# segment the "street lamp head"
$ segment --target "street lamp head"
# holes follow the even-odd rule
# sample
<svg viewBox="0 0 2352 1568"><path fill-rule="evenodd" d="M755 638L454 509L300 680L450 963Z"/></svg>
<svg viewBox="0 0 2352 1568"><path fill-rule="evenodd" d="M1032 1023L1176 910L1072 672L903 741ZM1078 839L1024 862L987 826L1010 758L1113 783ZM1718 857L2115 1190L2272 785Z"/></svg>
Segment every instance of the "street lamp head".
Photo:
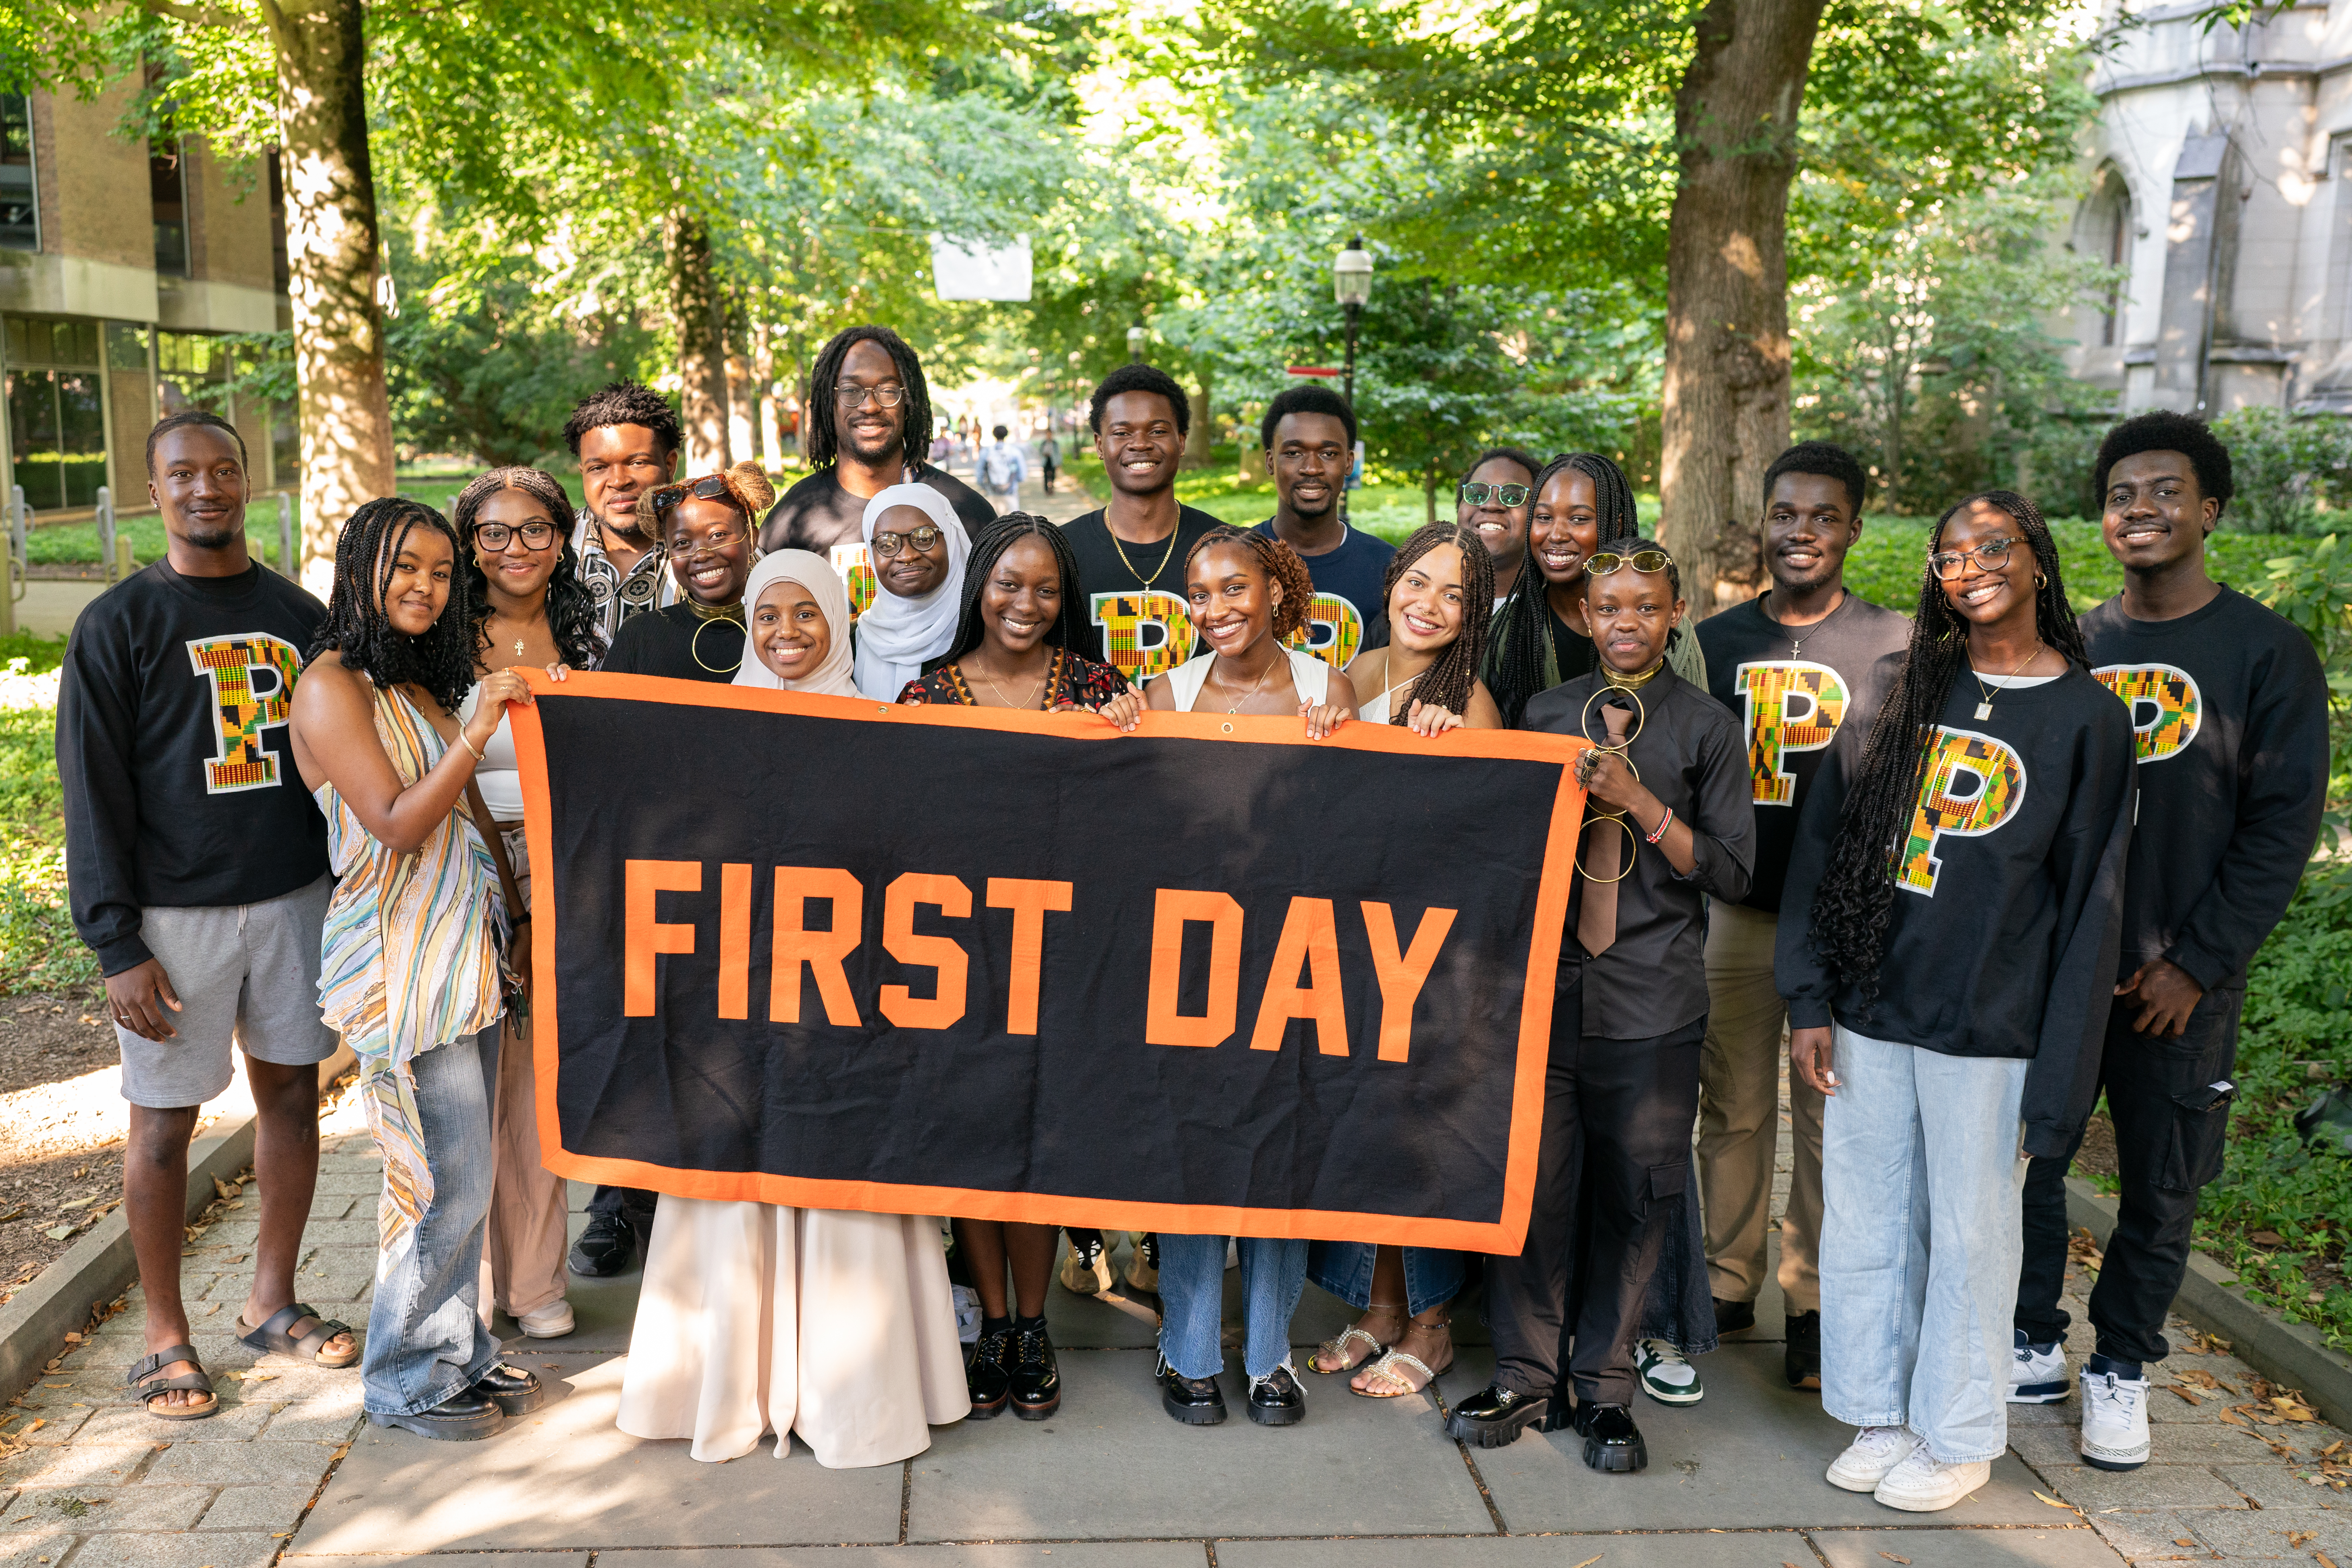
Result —
<svg viewBox="0 0 2352 1568"><path fill-rule="evenodd" d="M1128 346L1131 359L1139 361L1142 357L1149 342L1150 334L1147 327L1137 325L1129 328L1126 334Z"/></svg>
<svg viewBox="0 0 2352 1568"><path fill-rule="evenodd" d="M1373 262L1369 251L1364 248L1362 236L1351 237L1349 247L1337 254L1333 269L1336 301L1343 306L1361 306L1368 302L1370 290Z"/></svg>

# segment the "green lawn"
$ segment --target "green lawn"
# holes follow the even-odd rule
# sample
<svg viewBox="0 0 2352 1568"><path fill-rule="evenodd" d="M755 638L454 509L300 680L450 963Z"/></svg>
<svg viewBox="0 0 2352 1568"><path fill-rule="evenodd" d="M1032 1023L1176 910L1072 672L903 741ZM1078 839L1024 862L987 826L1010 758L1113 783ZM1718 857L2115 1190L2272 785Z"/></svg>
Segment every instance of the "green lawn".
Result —
<svg viewBox="0 0 2352 1568"><path fill-rule="evenodd" d="M52 526L35 526L27 540L28 561L36 566L96 563L100 557L95 521ZM269 565L283 568L278 560L279 537L278 501L274 496L257 497L247 511L248 547ZM465 476L404 476L397 481L397 493L418 500L446 513L466 481ZM152 513L123 520L120 526L137 561L142 564L162 556L164 549L163 527L160 517ZM292 501L294 526L300 529L299 502Z"/></svg>

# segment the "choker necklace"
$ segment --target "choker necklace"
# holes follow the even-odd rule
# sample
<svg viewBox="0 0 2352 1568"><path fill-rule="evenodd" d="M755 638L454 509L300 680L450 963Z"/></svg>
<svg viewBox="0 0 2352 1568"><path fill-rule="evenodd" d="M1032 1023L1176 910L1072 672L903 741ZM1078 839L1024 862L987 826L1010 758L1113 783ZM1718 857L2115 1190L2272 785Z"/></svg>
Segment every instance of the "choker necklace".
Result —
<svg viewBox="0 0 2352 1568"><path fill-rule="evenodd" d="M1624 690L1637 690L1650 683L1665 667L1665 659L1663 655L1658 661L1641 673L1630 676L1624 675L1603 664L1601 668L1607 686Z"/></svg>
<svg viewBox="0 0 2352 1568"><path fill-rule="evenodd" d="M688 597L685 602L698 621L730 620L740 626L745 623L744 607L740 600L728 605L714 607L707 606Z"/></svg>

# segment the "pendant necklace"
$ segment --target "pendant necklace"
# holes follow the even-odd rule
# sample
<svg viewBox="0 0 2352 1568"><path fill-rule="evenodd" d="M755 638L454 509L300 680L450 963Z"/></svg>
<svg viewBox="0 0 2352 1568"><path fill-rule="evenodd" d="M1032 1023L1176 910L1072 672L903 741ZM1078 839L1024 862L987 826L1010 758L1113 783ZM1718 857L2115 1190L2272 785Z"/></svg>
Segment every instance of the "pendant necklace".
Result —
<svg viewBox="0 0 2352 1568"><path fill-rule="evenodd" d="M1981 700L1974 709L1974 717L1979 722L1992 718L1995 689L1987 686L1982 677L1977 674L1971 663L1969 670L1979 687ZM2003 679L2004 683L2016 679L2037 658L2042 647L2037 642L2025 659Z"/></svg>
<svg viewBox="0 0 2352 1568"><path fill-rule="evenodd" d="M1267 675L1282 658L1278 649L1276 658L1269 661L1247 692L1227 708L1228 716L1236 715L1240 707L1257 693Z"/></svg>

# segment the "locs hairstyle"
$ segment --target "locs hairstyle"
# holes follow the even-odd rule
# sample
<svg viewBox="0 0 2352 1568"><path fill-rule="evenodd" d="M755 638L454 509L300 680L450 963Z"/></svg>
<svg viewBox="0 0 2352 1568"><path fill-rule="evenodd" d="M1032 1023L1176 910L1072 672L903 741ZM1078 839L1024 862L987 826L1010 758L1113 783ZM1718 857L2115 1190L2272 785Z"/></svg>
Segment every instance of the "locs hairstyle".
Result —
<svg viewBox="0 0 2352 1568"><path fill-rule="evenodd" d="M390 626L383 601L398 554L410 534L421 528L437 531L450 542L455 558L463 561L465 550L453 527L439 512L409 499L387 496L364 502L344 524L337 542L331 599L310 653L312 658L328 650L338 651L345 667L362 672L379 690L407 682L421 687L448 711L456 711L473 679L472 620L464 574L453 572L450 598L432 627L421 637L410 637Z"/></svg>
<svg viewBox="0 0 2352 1568"><path fill-rule="evenodd" d="M1188 574L1191 562L1204 551L1221 545L1239 545L1253 556L1269 581L1281 586L1281 602L1274 610L1271 630L1276 641L1286 641L1310 619L1314 598L1312 578L1303 559L1287 544L1270 535L1225 526L1203 533L1188 552L1185 563Z"/></svg>
<svg viewBox="0 0 2352 1568"><path fill-rule="evenodd" d="M1824 963L1858 988L1865 1018L1879 994L1879 968L1904 839L1949 689L1967 662L1966 621L1953 611L1933 570L1926 567L1906 662L1871 729L1812 906L1810 939ZM1964 499L1939 518L1927 546L1934 552L1953 516L1981 500L2009 514L2032 549L2039 580L2034 598L2038 637L2074 664L2088 668L2084 641L2063 591L2057 553L2047 525L2034 504L2014 492L1994 489Z"/></svg>
<svg viewBox="0 0 2352 1568"><path fill-rule="evenodd" d="M614 381L577 403L566 421L562 431L568 449L577 458L585 435L594 429L631 424L653 432L665 455L675 453L682 443L682 428L676 412L660 394L636 381Z"/></svg>
<svg viewBox="0 0 2352 1568"><path fill-rule="evenodd" d="M984 528L972 543L964 575L957 630L945 655L924 662L926 674L955 661L982 644L985 637L981 610L982 594L991 574L1006 552L1022 540L1034 538L1043 542L1053 553L1060 576L1061 605L1045 640L1050 647L1072 648L1079 639L1082 595L1077 561L1062 529L1040 515L1014 512L1003 514Z"/></svg>
<svg viewBox="0 0 2352 1568"><path fill-rule="evenodd" d="M454 503L452 523L465 544L460 552L460 576L464 584L472 647L477 657L488 648L488 579L478 564L472 543L480 509L491 496L509 489L520 490L541 504L555 528L560 557L547 585L545 607L550 627L563 662L573 669L593 669L606 650L591 594L579 578L577 556L571 540L571 521L574 514L562 481L541 470L526 467L503 467L488 471L467 484Z"/></svg>
<svg viewBox="0 0 2352 1568"><path fill-rule="evenodd" d="M873 323L848 328L836 334L820 351L811 374L809 405L810 461L814 468L836 464L840 449L837 398L835 394L848 353L861 342L875 342L887 353L907 395L899 407L903 413L903 462L917 477L924 470L934 426L934 416L926 380L915 351L892 330Z"/></svg>
<svg viewBox="0 0 2352 1568"><path fill-rule="evenodd" d="M194 427L216 429L226 434L236 445L241 468L248 465L247 449L242 437L229 421L216 414L202 410L185 410L164 417L152 428L145 444L145 458L147 470L151 478L154 475L156 447L163 437L177 429Z"/></svg>
<svg viewBox="0 0 2352 1568"><path fill-rule="evenodd" d="M1403 702L1391 702L1390 724L1404 725L1413 701L1441 706L1462 715L1486 654L1493 606L1493 561L1475 528L1442 523L1424 526L1412 534L1391 557L1385 574L1382 595L1384 610L1404 572L1436 546L1452 543L1462 552L1463 618L1457 637L1417 679Z"/></svg>
<svg viewBox="0 0 2352 1568"><path fill-rule="evenodd" d="M1767 469L1762 483L1762 500L1769 505L1773 489L1780 477L1792 472L1837 479L1846 490L1850 510L1860 516L1867 496L1868 477L1859 461L1843 447L1824 441L1806 441L1794 444L1780 454Z"/></svg>
<svg viewBox="0 0 2352 1568"><path fill-rule="evenodd" d="M1486 679L1507 728L1520 728L1528 700L1546 688L1560 668L1543 575L1531 558L1496 616ZM1599 547L1610 547L1640 535L1638 510L1629 480L1615 461L1594 452L1559 454L1537 471L1532 489L1536 496L1559 474L1570 468L1591 479L1595 489Z"/></svg>
<svg viewBox="0 0 2352 1568"><path fill-rule="evenodd" d="M2120 422L2104 437L2095 460L2094 489L2103 505L2110 468L2124 458L2150 451L2179 451L2189 458L2201 496L2220 502L2223 510L2233 493L2231 461L2228 448L2202 421L2184 414L2159 409Z"/></svg>
<svg viewBox="0 0 2352 1568"><path fill-rule="evenodd" d="M1191 415L1188 396L1180 384L1167 373L1150 364L1130 363L1114 369L1095 389L1090 398L1088 417L1091 432L1099 437L1107 405L1111 398L1124 393L1139 392L1156 395L1170 404L1180 437L1189 435Z"/></svg>

